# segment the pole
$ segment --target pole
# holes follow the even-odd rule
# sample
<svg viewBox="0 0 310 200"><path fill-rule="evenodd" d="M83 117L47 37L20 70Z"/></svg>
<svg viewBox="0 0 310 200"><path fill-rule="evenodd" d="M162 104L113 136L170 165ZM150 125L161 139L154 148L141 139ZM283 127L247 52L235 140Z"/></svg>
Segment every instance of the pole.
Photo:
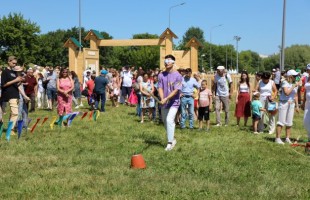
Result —
<svg viewBox="0 0 310 200"><path fill-rule="evenodd" d="M81 0L79 0L79 42L81 46ZM79 50L81 53L81 47L80 45Z"/></svg>
<svg viewBox="0 0 310 200"><path fill-rule="evenodd" d="M236 41L236 58L237 56L236 61L236 67L237 73L239 73L238 60L238 42L240 41L241 37L237 36L234 36L234 38Z"/></svg>
<svg viewBox="0 0 310 200"><path fill-rule="evenodd" d="M210 66L210 71L212 71L212 46L211 48L212 44L212 30L215 28L222 26L224 24L222 24L215 26L211 27L210 32L210 57L209 60L210 58L209 62Z"/></svg>
<svg viewBox="0 0 310 200"><path fill-rule="evenodd" d="M172 6L169 8L169 26L168 26L170 30L170 26L171 24L170 21L171 23L170 17L171 19L171 12L172 8L173 8L184 5L185 3L184 1L183 3Z"/></svg>
<svg viewBox="0 0 310 200"><path fill-rule="evenodd" d="M280 70L283 71L284 71L285 63L285 50L284 52L285 48L285 32L286 26L285 28L286 22L286 0L284 0L283 3L283 13L282 30L282 36L281 53L281 61L280 65L281 63Z"/></svg>
<svg viewBox="0 0 310 200"><path fill-rule="evenodd" d="M227 44L226 46L226 66L225 66L228 70L227 59Z"/></svg>

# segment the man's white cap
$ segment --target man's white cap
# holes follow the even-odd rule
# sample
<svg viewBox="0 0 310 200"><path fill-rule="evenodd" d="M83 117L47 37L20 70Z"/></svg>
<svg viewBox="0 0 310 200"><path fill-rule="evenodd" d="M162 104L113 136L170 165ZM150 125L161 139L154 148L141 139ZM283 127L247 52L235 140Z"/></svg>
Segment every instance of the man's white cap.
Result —
<svg viewBox="0 0 310 200"><path fill-rule="evenodd" d="M226 68L223 66L219 66L218 65L217 70L224 70Z"/></svg>
<svg viewBox="0 0 310 200"><path fill-rule="evenodd" d="M296 71L292 69L292 70L287 71L287 76L294 76L298 75L298 71L297 73Z"/></svg>
<svg viewBox="0 0 310 200"><path fill-rule="evenodd" d="M310 70L310 62L308 65L307 63L306 69L309 70Z"/></svg>

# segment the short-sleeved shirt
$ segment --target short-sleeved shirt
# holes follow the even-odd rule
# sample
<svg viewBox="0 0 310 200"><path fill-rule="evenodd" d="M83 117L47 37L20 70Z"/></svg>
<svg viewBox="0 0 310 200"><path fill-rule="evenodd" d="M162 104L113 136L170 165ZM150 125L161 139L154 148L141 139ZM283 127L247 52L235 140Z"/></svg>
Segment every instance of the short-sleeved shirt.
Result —
<svg viewBox="0 0 310 200"><path fill-rule="evenodd" d="M91 79L86 82L86 86L88 90L88 94L91 95L93 94L93 92L95 85L94 80Z"/></svg>
<svg viewBox="0 0 310 200"><path fill-rule="evenodd" d="M51 72L47 72L45 75L44 81L47 80L48 80L47 87L47 89L55 89L56 87L57 79L57 75L55 71Z"/></svg>
<svg viewBox="0 0 310 200"><path fill-rule="evenodd" d="M95 81L95 86L94 91L98 94L104 94L105 92L106 87L109 82L109 81L106 77L102 76L98 76L97 78L96 76L94 83Z"/></svg>
<svg viewBox="0 0 310 200"><path fill-rule="evenodd" d="M210 102L209 101L209 97L213 95L212 94L211 89L210 91L207 87L206 89L200 91L199 96L199 107L205 107L209 106Z"/></svg>
<svg viewBox="0 0 310 200"><path fill-rule="evenodd" d="M26 95L30 95L35 93L35 89L34 91L36 84L37 86L37 81L35 77L33 76L26 76L25 81L25 82L29 84L25 85L24 90L25 88L25 93Z"/></svg>
<svg viewBox="0 0 310 200"><path fill-rule="evenodd" d="M182 77L180 73L176 71L170 73L165 71L165 72L160 73L158 76L158 88L161 88L163 91L163 97L166 98L169 94L175 90L176 90L180 91L173 97L164 105L162 105L166 108L174 107L178 108L180 105L180 92L182 88Z"/></svg>
<svg viewBox="0 0 310 200"><path fill-rule="evenodd" d="M223 76L219 76L217 73L214 78L214 81L216 85L216 96L221 96L225 97L229 96L229 84L232 83L232 80L230 75L228 74L224 74Z"/></svg>
<svg viewBox="0 0 310 200"><path fill-rule="evenodd" d="M282 89L279 100L282 101L294 101L294 98L297 93L298 87L295 87L289 95L285 95L284 90L284 88L288 88L289 89L293 87L293 84L292 84L285 80L285 81L282 82L281 87Z"/></svg>
<svg viewBox="0 0 310 200"><path fill-rule="evenodd" d="M2 72L1 77L1 84L2 92L1 99L3 102L7 102L11 99L19 99L19 96L18 83L15 83L9 86L5 87L3 87L5 84L17 78L16 72L8 68L7 68Z"/></svg>
<svg viewBox="0 0 310 200"><path fill-rule="evenodd" d="M194 91L194 88L199 88L200 86L198 82L197 83L196 79L189 77L191 78L188 78L184 77L182 81L182 90L181 90L183 95L192 95Z"/></svg>
<svg viewBox="0 0 310 200"><path fill-rule="evenodd" d="M251 102L252 110L252 114L258 115L259 116L261 115L261 111L260 110L262 107L262 103L258 100L254 100Z"/></svg>
<svg viewBox="0 0 310 200"><path fill-rule="evenodd" d="M276 71L275 73L275 77L274 80L275 84L280 84L281 76L281 72L280 71Z"/></svg>
<svg viewBox="0 0 310 200"><path fill-rule="evenodd" d="M133 76L130 71L123 71L121 75L122 79L123 77L122 86L127 87L131 87L132 85L132 80Z"/></svg>

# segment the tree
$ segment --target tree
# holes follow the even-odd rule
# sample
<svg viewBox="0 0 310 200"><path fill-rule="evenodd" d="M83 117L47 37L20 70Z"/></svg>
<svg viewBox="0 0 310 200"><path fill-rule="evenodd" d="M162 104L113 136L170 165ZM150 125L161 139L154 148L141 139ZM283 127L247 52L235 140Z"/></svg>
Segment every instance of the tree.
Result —
<svg viewBox="0 0 310 200"><path fill-rule="evenodd" d="M4 63L6 62L8 56L15 55L18 59L19 64L25 64L36 61L35 57L39 54L38 35L40 32L40 27L33 23L29 20L25 20L21 14L15 14L17 13L12 14L10 13L7 17L3 16L0 20L0 46L2 50L0 53L1 62Z"/></svg>
<svg viewBox="0 0 310 200"><path fill-rule="evenodd" d="M191 39L194 37L198 39L198 41L202 43L203 44L205 43L204 34L203 30L198 27L190 27L185 33L183 36L182 40L181 40L179 45L178 48L179 49L185 50L185 46L190 40Z"/></svg>

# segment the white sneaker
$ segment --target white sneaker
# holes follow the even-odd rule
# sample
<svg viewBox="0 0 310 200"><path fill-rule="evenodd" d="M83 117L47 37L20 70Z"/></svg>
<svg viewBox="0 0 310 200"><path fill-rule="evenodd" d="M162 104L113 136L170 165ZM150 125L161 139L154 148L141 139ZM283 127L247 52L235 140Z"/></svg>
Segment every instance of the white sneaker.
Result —
<svg viewBox="0 0 310 200"><path fill-rule="evenodd" d="M175 139L174 139L172 143L173 144L168 143L166 149L165 147L165 151L171 151L175 146L177 142Z"/></svg>
<svg viewBox="0 0 310 200"><path fill-rule="evenodd" d="M220 127L222 125L219 123L214 126Z"/></svg>
<svg viewBox="0 0 310 200"><path fill-rule="evenodd" d="M175 138L172 143L172 148L174 148L177 142Z"/></svg>
<svg viewBox="0 0 310 200"><path fill-rule="evenodd" d="M74 108L77 109L79 108L79 105L78 105Z"/></svg>
<svg viewBox="0 0 310 200"><path fill-rule="evenodd" d="M173 149L172 144L167 144L166 149L165 147L165 151L171 151Z"/></svg>
<svg viewBox="0 0 310 200"><path fill-rule="evenodd" d="M270 136L272 134L274 134L274 131L269 131Z"/></svg>
<svg viewBox="0 0 310 200"><path fill-rule="evenodd" d="M258 132L253 132L254 135L258 135L260 133Z"/></svg>
<svg viewBox="0 0 310 200"><path fill-rule="evenodd" d="M280 138L276 138L275 141L275 143L280 144L284 144L282 140Z"/></svg>
<svg viewBox="0 0 310 200"><path fill-rule="evenodd" d="M288 138L286 138L285 141L287 143L292 144L291 140Z"/></svg>

